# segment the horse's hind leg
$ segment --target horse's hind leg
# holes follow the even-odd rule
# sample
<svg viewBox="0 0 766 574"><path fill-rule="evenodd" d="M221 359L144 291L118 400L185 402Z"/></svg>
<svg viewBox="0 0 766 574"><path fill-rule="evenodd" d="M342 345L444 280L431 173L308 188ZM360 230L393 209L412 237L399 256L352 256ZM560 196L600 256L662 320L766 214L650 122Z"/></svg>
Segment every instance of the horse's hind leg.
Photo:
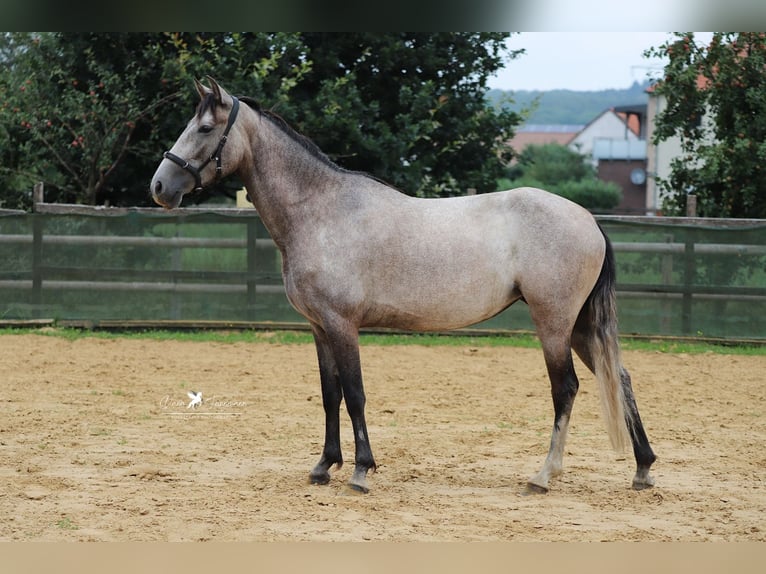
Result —
<svg viewBox="0 0 766 574"><path fill-rule="evenodd" d="M629 431L637 467L636 473L632 482L632 487L636 490L641 490L654 486L654 480L649 474L650 468L656 459L643 426L634 396L630 375L624 367L620 365L620 377L625 399L625 416ZM572 337L572 347L589 370L595 374L594 360L591 349L592 329L586 310L578 319Z"/></svg>
<svg viewBox="0 0 766 574"><path fill-rule="evenodd" d="M651 448L647 436L640 418L632 387L631 379L627 369L621 368L621 379L625 401L626 413L637 469L632 482L633 489L642 490L654 486L654 480L649 473L651 465L655 462L656 456Z"/></svg>
<svg viewBox="0 0 766 574"><path fill-rule="evenodd" d="M343 463L340 443L339 412L343 394L338 371L333 354L325 333L318 326L313 326L314 337L317 351L321 384L323 405L325 413L325 439L323 451L320 460L311 472L309 479L312 484L327 484L330 480L330 468L335 464L339 469Z"/></svg>
<svg viewBox="0 0 766 574"><path fill-rule="evenodd" d="M551 390L554 408L554 421L549 451L542 469L528 481L528 492L547 493L549 489L549 480L561 474L563 467L563 455L573 404L579 388L579 382L575 372L568 337L560 336L545 337L541 333L541 339L546 364L551 384Z"/></svg>

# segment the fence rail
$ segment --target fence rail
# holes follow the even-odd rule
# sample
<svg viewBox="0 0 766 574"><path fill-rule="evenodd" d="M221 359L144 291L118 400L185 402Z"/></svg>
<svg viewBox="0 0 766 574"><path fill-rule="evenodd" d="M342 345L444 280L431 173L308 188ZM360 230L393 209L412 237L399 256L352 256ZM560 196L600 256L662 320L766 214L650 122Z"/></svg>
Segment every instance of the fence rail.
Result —
<svg viewBox="0 0 766 574"><path fill-rule="evenodd" d="M129 269L102 269L40 266L27 272L29 279L0 280L0 287L32 288L31 276L39 274L46 289L81 289L94 288L114 290L152 291L157 289L166 291L233 292L244 290L244 285L235 285L252 278L245 273L234 271L211 272L207 271L166 271L158 270L144 271ZM101 246L126 246L182 249L186 248L203 249L248 249L248 241L243 239L156 237L86 236L46 235L41 238L42 245ZM650 295L662 295L671 297L686 293L703 298L729 297L738 298L766 297L766 288L721 286L619 283L618 292L635 296ZM613 242L615 253L684 254L690 251L687 243ZM766 255L766 246L755 245L707 244L692 245L691 254L744 255ZM143 276L159 281L83 281L77 277L99 277L106 273L115 276L137 278ZM170 278L179 280L212 277L232 285L164 283L160 280ZM0 244L30 245L35 241L32 235L12 234L0 236ZM277 249L272 239L257 239L254 247L259 250L272 251ZM64 275L68 279L44 280L45 277ZM274 292L273 286L262 285L257 288Z"/></svg>
<svg viewBox="0 0 766 574"><path fill-rule="evenodd" d="M133 246L144 247L148 246L192 248L230 248L239 249L247 247L247 241L242 239L191 238L175 237L162 238L158 237L142 237L74 235L46 235L42 237L43 244L70 245L98 245ZM613 247L616 252L639 253L680 254L685 252L689 247L683 243L623 242L613 242ZM694 251L700 254L739 255L766 255L766 245L742 245L702 243L695 246ZM12 234L8 235L0 235L0 244L6 243L29 244L34 242L34 236L26 234ZM272 239L257 239L256 248L265 249L276 249Z"/></svg>
<svg viewBox="0 0 766 574"><path fill-rule="evenodd" d="M0 249L31 251L30 265L23 268L7 268L0 263L0 318L16 319L13 308L40 318L47 312L62 313L47 304L48 294L57 292L130 293L162 293L174 297L169 305L177 311L168 319L177 319L183 298L189 294L247 298L248 319L258 318L252 313L262 296L281 297L285 302L284 289L278 271L278 253L272 239L255 231L255 224L260 222L253 209L178 209L169 211L153 208L99 208L38 203L35 214L0 210ZM665 307L668 316L662 320L669 325L673 314L680 314L682 334L694 333L694 305L698 302L738 302L766 307L766 282L746 285L708 285L695 282L696 271L704 257L753 258L766 257L766 242L759 240L735 243L699 238L699 229L726 230L733 233L766 228L766 220L722 220L628 216L607 216L598 218L604 226L633 226L637 229L675 228L692 232L673 240L675 230L667 232L664 240L647 241L640 238L612 239L618 262L624 253L659 257L661 271L655 280L618 282L618 300L665 301L681 307ZM97 249L106 247L166 251L172 254L169 266L151 269L93 266L86 260L76 264L46 260L43 255L52 248ZM121 235L109 228L109 222L125 216L156 224L168 221L178 224L201 215L218 219L207 219L207 224L242 224L246 230L238 237L201 237ZM243 254L244 266L236 270L208 270L184 269L182 263L185 250L224 250ZM101 232L90 234L77 233L69 234L49 229L48 221L70 217L98 218L103 223ZM32 218L25 231L5 232L4 221ZM9 301L8 292L29 294L24 301ZM80 316L61 316L65 319L88 319ZM756 337L766 338L766 329Z"/></svg>
<svg viewBox="0 0 766 574"><path fill-rule="evenodd" d="M188 248L226 248L241 249L247 247L247 239L207 238L160 237L118 236L66 235L43 235L41 238L42 244L61 245L82 245L123 246L151 247ZM32 244L35 240L34 235L16 234L0 235L0 243ZM262 249L274 249L275 245L272 239L257 239L255 247Z"/></svg>

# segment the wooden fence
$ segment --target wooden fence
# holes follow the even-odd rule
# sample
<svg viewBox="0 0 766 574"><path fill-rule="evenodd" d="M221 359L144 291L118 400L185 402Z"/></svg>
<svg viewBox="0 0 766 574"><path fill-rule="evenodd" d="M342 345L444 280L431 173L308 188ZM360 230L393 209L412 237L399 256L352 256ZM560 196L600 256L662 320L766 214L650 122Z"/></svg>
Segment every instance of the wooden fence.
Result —
<svg viewBox="0 0 766 574"><path fill-rule="evenodd" d="M32 306L43 301L44 290L120 291L161 292L183 295L188 293L247 294L248 307L252 309L258 297L264 294L284 294L279 276L275 274L277 251L272 239L256 234L257 215L250 209L178 209L169 212L154 208L108 208L51 204L37 204L36 213L45 216L84 216L113 217L134 214L156 218L176 218L199 214L227 215L224 221L242 223L248 228L245 236L236 238L204 237L159 237L112 235L69 235L48 232L42 218L33 217L31 233L5 233L0 216L0 246L16 246L32 250L32 268L25 272L3 273L0 266L0 300L5 289L29 291ZM688 239L682 242L612 241L618 260L623 253L655 254L662 258L660 280L652 283L618 283L619 299L656 299L681 302L683 334L691 334L693 301L720 299L766 305L766 285L735 286L699 285L694 280L698 257L708 255L739 257L746 256L766 256L766 247L763 243L743 244L696 242ZM166 269L145 270L125 269L110 269L106 280L101 269L90 267L53 267L43 263L44 248L49 245L61 246L146 247L173 251L173 262L181 261L183 250L204 248L246 251L247 269L239 271L185 271L175 264ZM765 226L764 220L716 220L693 218L668 218L628 216L605 216L599 218L602 225L619 224L699 226L737 230ZM23 212L0 211L0 215L31 217ZM673 281L673 276L678 277L678 260L682 261L682 282ZM264 260L271 262L265 271L261 265Z"/></svg>

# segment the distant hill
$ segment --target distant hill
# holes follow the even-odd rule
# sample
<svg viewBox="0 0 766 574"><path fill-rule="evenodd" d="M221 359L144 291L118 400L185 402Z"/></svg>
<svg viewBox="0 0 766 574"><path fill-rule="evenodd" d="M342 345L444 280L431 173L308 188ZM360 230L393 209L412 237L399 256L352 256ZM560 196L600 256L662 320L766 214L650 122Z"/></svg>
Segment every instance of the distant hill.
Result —
<svg viewBox="0 0 766 574"><path fill-rule="evenodd" d="M488 99L496 106L502 104L517 112L527 109L531 111L525 123L530 124L586 124L606 109L616 106L647 103L648 97L645 91L650 85L647 81L642 83L635 82L629 88L598 91L574 91L570 90L530 91L523 90L517 91L489 90Z"/></svg>

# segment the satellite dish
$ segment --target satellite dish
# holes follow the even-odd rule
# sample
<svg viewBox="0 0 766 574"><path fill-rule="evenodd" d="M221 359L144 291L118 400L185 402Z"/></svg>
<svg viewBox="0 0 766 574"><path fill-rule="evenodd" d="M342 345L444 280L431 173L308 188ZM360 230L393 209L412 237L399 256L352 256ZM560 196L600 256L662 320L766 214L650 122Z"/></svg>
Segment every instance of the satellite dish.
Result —
<svg viewBox="0 0 766 574"><path fill-rule="evenodd" d="M633 184L638 185L643 185L646 181L646 171L642 168L634 168L630 173L630 179Z"/></svg>

